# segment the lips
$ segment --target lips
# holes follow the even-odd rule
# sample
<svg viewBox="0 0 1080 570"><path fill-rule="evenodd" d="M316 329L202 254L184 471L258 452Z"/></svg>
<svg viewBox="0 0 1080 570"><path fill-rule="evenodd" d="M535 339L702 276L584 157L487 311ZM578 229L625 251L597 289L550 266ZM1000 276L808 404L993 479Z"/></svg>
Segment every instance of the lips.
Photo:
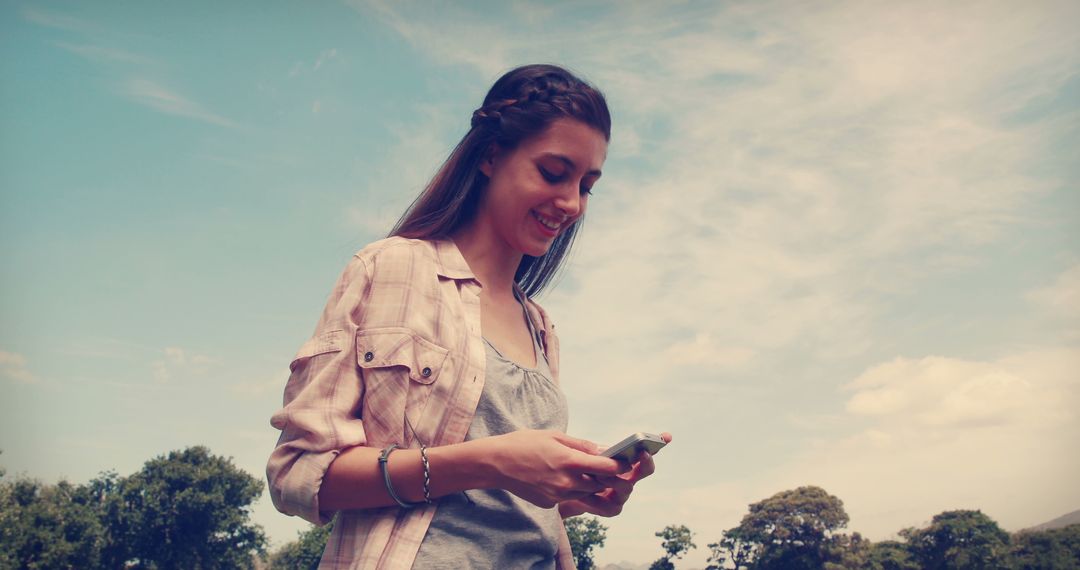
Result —
<svg viewBox="0 0 1080 570"><path fill-rule="evenodd" d="M539 225L546 232L543 232L553 236L558 234L565 219L549 217L542 214L534 210L535 211L531 211L532 216L536 219Z"/></svg>

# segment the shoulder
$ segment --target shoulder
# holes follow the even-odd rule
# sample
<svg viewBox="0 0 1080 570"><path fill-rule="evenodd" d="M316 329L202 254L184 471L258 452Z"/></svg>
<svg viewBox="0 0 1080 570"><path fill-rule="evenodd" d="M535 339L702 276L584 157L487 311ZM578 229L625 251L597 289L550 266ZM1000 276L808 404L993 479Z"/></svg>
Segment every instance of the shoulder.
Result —
<svg viewBox="0 0 1080 570"><path fill-rule="evenodd" d="M368 265L431 263L435 262L435 248L432 242L425 240L404 238L399 236L391 236L371 243L355 253L353 257Z"/></svg>

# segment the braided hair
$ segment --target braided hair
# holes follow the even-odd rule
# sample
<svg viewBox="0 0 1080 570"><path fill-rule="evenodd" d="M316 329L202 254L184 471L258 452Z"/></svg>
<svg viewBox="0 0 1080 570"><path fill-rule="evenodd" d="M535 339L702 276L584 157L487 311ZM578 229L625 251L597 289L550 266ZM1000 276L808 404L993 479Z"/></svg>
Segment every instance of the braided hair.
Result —
<svg viewBox="0 0 1080 570"><path fill-rule="evenodd" d="M493 144L509 150L528 138L539 134L559 118L572 118L593 127L610 140L611 119L604 97L601 92L560 66L538 64L518 67L501 76L490 89L481 106L472 113L471 127L420 195L396 224L390 235L421 239L446 239L473 219L487 182L486 176L480 172L480 165ZM541 292L555 277L572 245L581 221L580 217L576 222L558 235L546 253L537 257L524 255L514 279L529 297Z"/></svg>

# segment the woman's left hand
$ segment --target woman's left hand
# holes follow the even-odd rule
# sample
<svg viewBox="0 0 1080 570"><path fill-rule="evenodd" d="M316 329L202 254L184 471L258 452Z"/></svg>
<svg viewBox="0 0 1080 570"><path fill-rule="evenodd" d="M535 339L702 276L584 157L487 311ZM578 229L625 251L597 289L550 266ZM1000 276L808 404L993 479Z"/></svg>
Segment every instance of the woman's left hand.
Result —
<svg viewBox="0 0 1080 570"><path fill-rule="evenodd" d="M559 502L559 512L563 518L580 515L586 513L607 517L612 517L621 513L623 506L629 498L636 483L642 479L654 473L655 465L652 456L647 452L641 451L629 471L617 476L595 476L596 480L607 487L603 491L578 499ZM672 438L670 433L665 432L659 435L669 444Z"/></svg>

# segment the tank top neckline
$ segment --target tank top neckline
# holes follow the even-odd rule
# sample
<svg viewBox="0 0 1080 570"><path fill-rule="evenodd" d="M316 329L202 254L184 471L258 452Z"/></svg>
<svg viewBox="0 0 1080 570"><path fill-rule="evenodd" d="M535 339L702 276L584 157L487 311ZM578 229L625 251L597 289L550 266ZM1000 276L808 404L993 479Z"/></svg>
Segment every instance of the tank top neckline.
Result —
<svg viewBox="0 0 1080 570"><path fill-rule="evenodd" d="M541 357L546 360L546 356L539 345L534 325L522 298L519 293L515 290L514 295L522 309L529 332L534 355L535 367L526 366L511 359L502 354L486 336L481 336L484 342L495 354L499 359L513 365L518 368L530 372L543 374L541 367Z"/></svg>

